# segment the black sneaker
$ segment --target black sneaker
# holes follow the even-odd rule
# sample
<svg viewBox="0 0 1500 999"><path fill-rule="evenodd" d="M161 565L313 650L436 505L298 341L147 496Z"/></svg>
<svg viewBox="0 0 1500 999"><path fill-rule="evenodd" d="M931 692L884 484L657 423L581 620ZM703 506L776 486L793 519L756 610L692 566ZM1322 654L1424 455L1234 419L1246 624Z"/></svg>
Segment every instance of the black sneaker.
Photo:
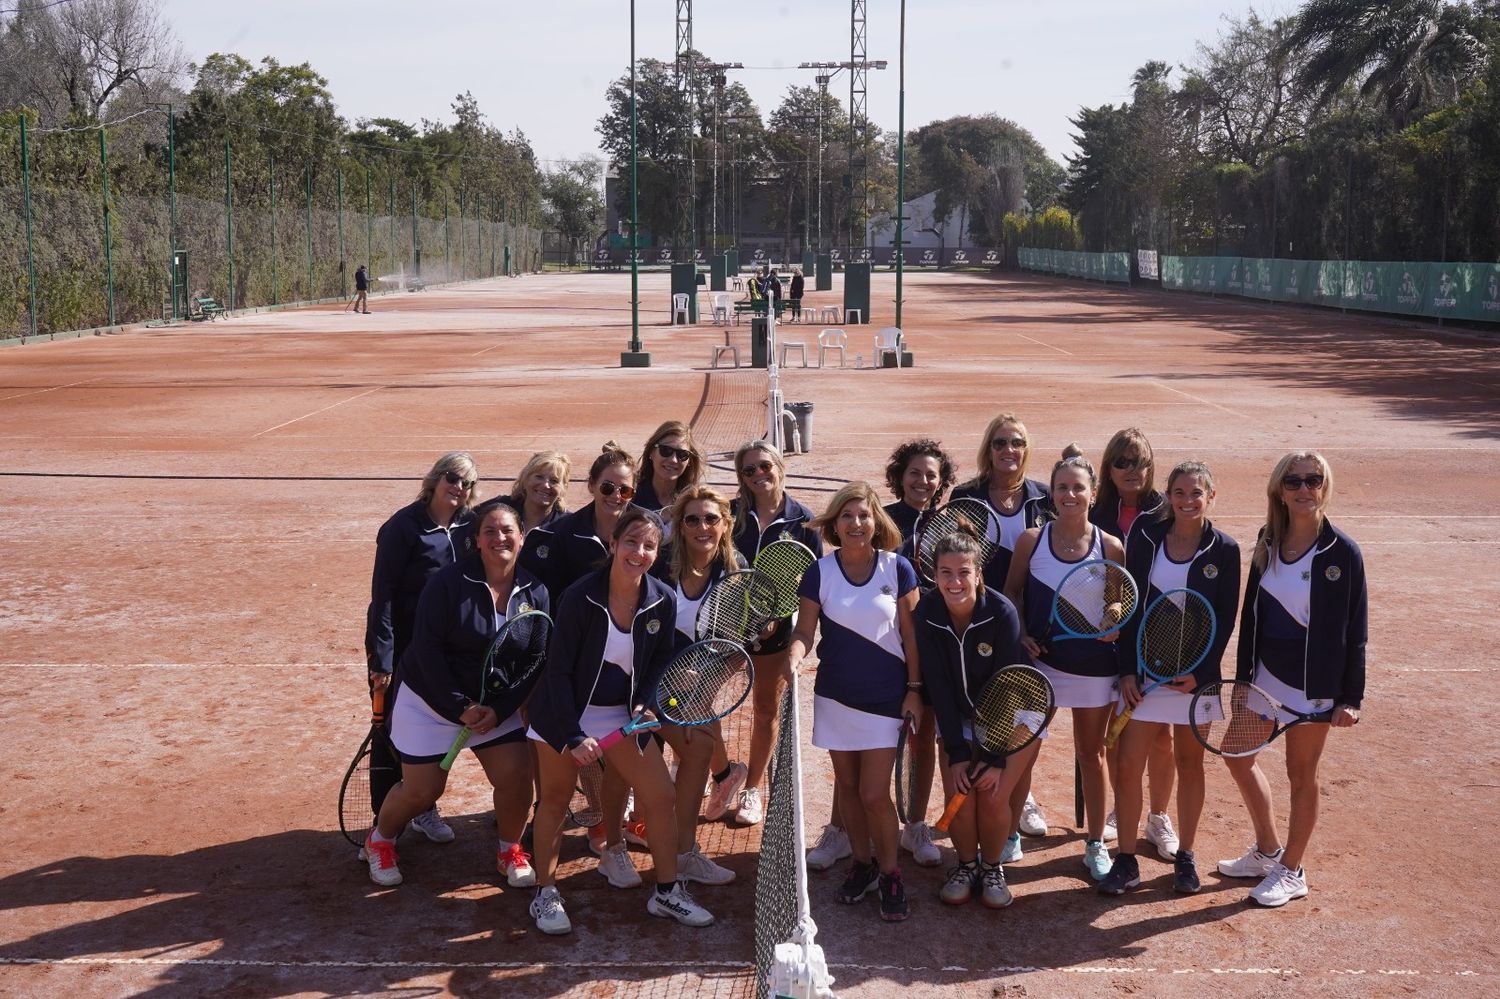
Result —
<svg viewBox="0 0 1500 999"><path fill-rule="evenodd" d="M1140 882L1139 868L1137 858L1130 854L1118 854L1109 872L1095 887L1099 893L1109 895L1119 895L1138 886Z"/></svg>
<svg viewBox="0 0 1500 999"><path fill-rule="evenodd" d="M879 887L880 915L882 920L893 922L903 921L909 917L909 905L899 869L890 874L879 874Z"/></svg>
<svg viewBox="0 0 1500 999"><path fill-rule="evenodd" d="M880 876L878 865L872 861L863 863L856 860L852 864L848 875L838 890L838 899L845 904L856 904L871 890L877 887Z"/></svg>
<svg viewBox="0 0 1500 999"><path fill-rule="evenodd" d="M1174 879L1173 888L1177 893L1195 894L1202 890L1196 866L1193 851L1179 850L1176 855L1174 866Z"/></svg>

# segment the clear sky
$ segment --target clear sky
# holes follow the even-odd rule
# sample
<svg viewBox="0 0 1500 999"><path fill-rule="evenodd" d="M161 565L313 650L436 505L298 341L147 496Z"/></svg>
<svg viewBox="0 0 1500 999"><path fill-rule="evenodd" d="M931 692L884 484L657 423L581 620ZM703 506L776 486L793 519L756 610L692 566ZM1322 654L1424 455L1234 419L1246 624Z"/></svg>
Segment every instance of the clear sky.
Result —
<svg viewBox="0 0 1500 999"><path fill-rule="evenodd" d="M606 84L629 69L630 0L429 0L425 3L370 0L355 4L313 0L162 0L164 12L193 60L216 51L234 51L255 62L268 54L285 63L308 62L326 78L341 112L351 123L361 117L450 120L453 95L471 90L490 121L505 130L520 128L543 159L598 153L596 131ZM1151 58L1177 66L1193 59L1197 42L1216 38L1224 11L1240 15L1251 5L1234 0L907 0L906 122L908 129L955 114L997 113L1028 129L1058 159L1074 150L1068 120L1080 107L1126 101L1132 72ZM802 61L847 61L850 50L850 4L845 0L744 3L698 0L694 4L693 46L715 60L744 62L746 70L734 72L766 115L790 85L811 85L813 73L794 68ZM868 58L889 60L888 70L869 72L869 111L880 127L897 127L899 0L869 0ZM670 61L674 54L675 0L636 0L637 54ZM848 74L839 74L830 89L848 101ZM1262 12L1287 13L1290 0L1260 5Z"/></svg>

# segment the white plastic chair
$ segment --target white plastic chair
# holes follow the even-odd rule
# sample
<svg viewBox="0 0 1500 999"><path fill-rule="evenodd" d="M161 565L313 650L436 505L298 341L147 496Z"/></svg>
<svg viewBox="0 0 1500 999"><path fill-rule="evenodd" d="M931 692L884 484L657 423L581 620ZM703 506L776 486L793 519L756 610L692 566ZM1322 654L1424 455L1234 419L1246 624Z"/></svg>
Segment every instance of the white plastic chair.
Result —
<svg viewBox="0 0 1500 999"><path fill-rule="evenodd" d="M851 325L858 325L863 323L862 311L857 308L850 308L845 310L844 323Z"/></svg>
<svg viewBox="0 0 1500 999"><path fill-rule="evenodd" d="M732 290L739 291L745 291L745 286L743 278L739 276L732 276L731 279L732 283L731 286Z"/></svg>
<svg viewBox="0 0 1500 999"><path fill-rule="evenodd" d="M818 365L821 369L825 364L825 356L828 351L838 350L841 368L846 366L847 333L841 329L829 328L821 331L818 337Z"/></svg>
<svg viewBox="0 0 1500 999"><path fill-rule="evenodd" d="M689 295L685 293L673 293L672 325L679 325L679 316L681 317L680 324L686 325L690 323Z"/></svg>
<svg viewBox="0 0 1500 999"><path fill-rule="evenodd" d="M788 356L788 350L795 349L799 352L800 363L803 368L808 367L805 342L799 341L789 341L783 340L779 342L781 354L781 366L787 366Z"/></svg>
<svg viewBox="0 0 1500 999"><path fill-rule="evenodd" d="M715 368L719 367L720 358L726 353L732 354L735 368L740 367L740 354L737 346L730 343L712 345L711 367Z"/></svg>
<svg viewBox="0 0 1500 999"><path fill-rule="evenodd" d="M821 309L821 321L828 322L839 323L843 321L840 314L840 308L836 305L824 305Z"/></svg>
<svg viewBox="0 0 1500 999"><path fill-rule="evenodd" d="M874 335L873 364L878 368L882 365L884 355L888 353L895 354L898 368L900 364L901 342L902 332L898 327L886 327L881 329Z"/></svg>
<svg viewBox="0 0 1500 999"><path fill-rule="evenodd" d="M712 309L714 326L728 325L730 321L732 310L731 297L726 293L715 293L712 298Z"/></svg>

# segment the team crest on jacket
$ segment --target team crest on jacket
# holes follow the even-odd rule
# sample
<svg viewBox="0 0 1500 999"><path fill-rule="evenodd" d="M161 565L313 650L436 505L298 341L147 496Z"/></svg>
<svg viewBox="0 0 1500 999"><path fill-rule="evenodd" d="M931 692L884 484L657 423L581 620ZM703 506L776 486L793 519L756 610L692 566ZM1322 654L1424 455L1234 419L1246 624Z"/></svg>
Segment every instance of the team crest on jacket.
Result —
<svg viewBox="0 0 1500 999"><path fill-rule="evenodd" d="M528 603L524 602L519 605L518 612L520 614L530 613L533 609Z"/></svg>
<svg viewBox="0 0 1500 999"><path fill-rule="evenodd" d="M1219 573L1218 566L1211 564L1207 564L1203 570L1203 574L1206 579L1215 579Z"/></svg>
<svg viewBox="0 0 1500 999"><path fill-rule="evenodd" d="M890 584L883 584L880 589L881 594L885 596L890 596L894 594L894 590Z"/></svg>
<svg viewBox="0 0 1500 999"><path fill-rule="evenodd" d="M1337 582L1341 577L1341 568L1336 565L1330 565L1325 570L1325 578L1330 582Z"/></svg>
<svg viewBox="0 0 1500 999"><path fill-rule="evenodd" d="M990 657L993 653L993 647L988 643L981 642L977 646L977 651L980 656L985 657Z"/></svg>
<svg viewBox="0 0 1500 999"><path fill-rule="evenodd" d="M648 634L654 635L658 633L661 626L659 621L653 619L648 622L646 626L646 630Z"/></svg>
<svg viewBox="0 0 1500 999"><path fill-rule="evenodd" d="M549 546L543 545L537 549L537 557L544 560L548 558L550 553Z"/></svg>
<svg viewBox="0 0 1500 999"><path fill-rule="evenodd" d="M788 529L783 529L780 535L780 540L793 540L793 533Z"/></svg>

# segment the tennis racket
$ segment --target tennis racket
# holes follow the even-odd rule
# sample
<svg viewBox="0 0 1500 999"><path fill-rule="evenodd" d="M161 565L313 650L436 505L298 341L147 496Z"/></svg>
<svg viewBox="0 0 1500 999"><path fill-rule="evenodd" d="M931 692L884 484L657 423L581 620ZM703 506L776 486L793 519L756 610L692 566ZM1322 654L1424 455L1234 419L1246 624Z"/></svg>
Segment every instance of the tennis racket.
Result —
<svg viewBox="0 0 1500 999"><path fill-rule="evenodd" d="M1032 666L1012 665L1001 669L986 682L976 703L972 723L972 744L974 755L968 772L970 784L992 766L984 758L1004 758L1029 746L1046 728L1054 709L1054 692L1047 678ZM970 793L956 793L948 802L943 814L933 828L946 832Z"/></svg>
<svg viewBox="0 0 1500 999"><path fill-rule="evenodd" d="M713 638L697 642L677 654L665 669L656 689L654 718L645 709L619 729L606 735L598 741L599 749L605 750L634 734L656 728L666 723L682 726L706 725L733 712L748 697L753 679L753 667L749 657L742 645L723 639Z"/></svg>
<svg viewBox="0 0 1500 999"><path fill-rule="evenodd" d="M482 672L481 686L477 703L486 705L501 695L522 688L537 675L545 661L552 625L550 617L543 611L529 610L510 618L501 628L486 657ZM465 724L439 764L444 771L449 769L472 735L471 729Z"/></svg>
<svg viewBox="0 0 1500 999"><path fill-rule="evenodd" d="M602 792L603 784L603 764L601 760L579 767L577 784L568 808L568 818L576 826L582 828L591 828L597 826L603 820Z"/></svg>
<svg viewBox="0 0 1500 999"><path fill-rule="evenodd" d="M696 624L697 638L702 639L719 638L744 645L757 638L773 618L777 603L777 589L771 578L757 569L730 572L713 584L700 606Z"/></svg>
<svg viewBox="0 0 1500 999"><path fill-rule="evenodd" d="M803 575L817 560L810 548L795 540L781 538L760 550L753 562L753 568L763 573L771 582L775 590L776 599L773 618L786 618L796 613L800 606L798 591Z"/></svg>
<svg viewBox="0 0 1500 999"><path fill-rule="evenodd" d="M995 553L998 534L994 513L985 502L972 498L960 498L952 501L933 513L922 527L915 545L917 568L922 578L929 583L935 582L935 552L938 544L944 537L957 532L972 532L980 546L979 566L987 564Z"/></svg>
<svg viewBox="0 0 1500 999"><path fill-rule="evenodd" d="M371 792L372 749L377 739L384 738L385 687L376 687L371 694L372 712L370 729L344 776L339 795L339 814L340 830L348 841L355 846L363 847L373 817L371 813L372 798Z"/></svg>
<svg viewBox="0 0 1500 999"><path fill-rule="evenodd" d="M899 731L895 770L895 798L898 816L903 824L920 820L926 816L914 815L917 792L917 775L915 755L915 741L916 719L908 714L903 720Z"/></svg>
<svg viewBox="0 0 1500 999"><path fill-rule="evenodd" d="M1118 631L1122 623L1134 613L1139 598L1136 583L1124 567L1110 560L1098 559L1085 561L1077 565L1064 576L1055 593L1050 614L1051 619L1062 633L1056 640L1077 639L1097 639Z"/></svg>
<svg viewBox="0 0 1500 999"><path fill-rule="evenodd" d="M1251 756L1259 752L1290 728L1303 723L1332 721L1333 710L1315 713L1305 713L1288 708L1258 686L1246 681L1215 681L1197 690L1189 707L1193 734L1205 748L1218 755L1231 758Z"/></svg>
<svg viewBox="0 0 1500 999"><path fill-rule="evenodd" d="M1211 605L1203 595L1190 589L1173 589L1158 595L1146 609L1137 637L1137 659L1140 677L1152 681L1141 690L1143 697L1162 685L1192 672L1206 657L1216 634L1216 617ZM1105 748L1113 747L1136 710L1132 707L1124 710L1114 718L1104 740Z"/></svg>

